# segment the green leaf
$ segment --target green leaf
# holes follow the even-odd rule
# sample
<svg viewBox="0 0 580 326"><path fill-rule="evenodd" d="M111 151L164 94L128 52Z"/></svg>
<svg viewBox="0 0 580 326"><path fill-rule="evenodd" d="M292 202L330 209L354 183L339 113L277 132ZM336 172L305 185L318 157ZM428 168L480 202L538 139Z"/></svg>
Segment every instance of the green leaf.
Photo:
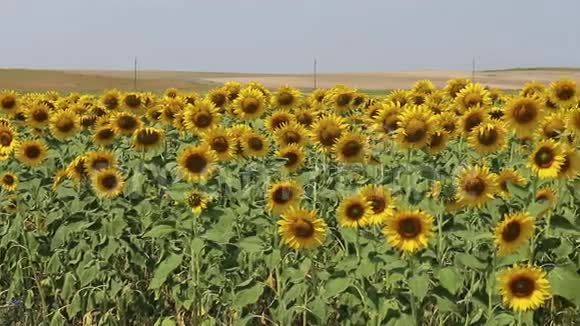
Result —
<svg viewBox="0 0 580 326"><path fill-rule="evenodd" d="M154 276L149 285L149 289L157 289L161 287L161 286L166 280L169 276L181 263L183 259L183 255L172 254L165 259L159 264L154 273Z"/></svg>
<svg viewBox="0 0 580 326"><path fill-rule="evenodd" d="M461 265L472 268L477 270L481 270L486 268L486 264L482 263L475 257L471 255L464 253L457 253L455 257L455 261Z"/></svg>
<svg viewBox="0 0 580 326"><path fill-rule="evenodd" d="M576 271L572 270L562 267L556 267L548 273L548 279L552 288L554 294L558 295L567 299L572 302L577 306L580 306L580 275Z"/></svg>
<svg viewBox="0 0 580 326"><path fill-rule="evenodd" d="M247 237L239 241L238 246L242 249L247 252L255 253L264 251L263 250L263 242L260 238L255 236L250 236L252 237Z"/></svg>
<svg viewBox="0 0 580 326"><path fill-rule="evenodd" d="M163 238L169 234L176 231L176 230L173 226L167 225L157 225L143 235L143 237L159 238Z"/></svg>
<svg viewBox="0 0 580 326"><path fill-rule="evenodd" d="M256 303L263 292L264 288L264 284L260 283L256 283L255 285L247 289L242 290L236 293L232 307L235 308L241 308L253 303Z"/></svg>
<svg viewBox="0 0 580 326"><path fill-rule="evenodd" d="M73 274L69 272L65 274L65 277L61 292L60 293L60 297L65 301L69 300L68 299L75 291L76 285L75 287L76 281L76 280Z"/></svg>
<svg viewBox="0 0 580 326"><path fill-rule="evenodd" d="M324 298L329 298L337 295L341 293L347 289L351 284L351 280L347 278L333 278L335 279L330 279L326 284L326 288L325 286L326 291L324 294Z"/></svg>
<svg viewBox="0 0 580 326"><path fill-rule="evenodd" d="M422 302L426 295L428 291L429 287L429 277L426 273L418 275L414 275L408 279L408 284L411 292L414 296L418 298L419 302Z"/></svg>
<svg viewBox="0 0 580 326"><path fill-rule="evenodd" d="M61 326L65 325L66 321L66 320L58 310L54 312L54 313L50 323L50 326Z"/></svg>
<svg viewBox="0 0 580 326"><path fill-rule="evenodd" d="M529 192L526 186L526 188L521 187L517 185L512 182L508 181L506 183L509 193L513 195L519 199L525 199L529 196Z"/></svg>
<svg viewBox="0 0 580 326"><path fill-rule="evenodd" d="M441 269L440 269L437 275L440 285L452 294L457 294L457 291L461 288L463 284L463 280L462 276L455 268L451 267L446 267Z"/></svg>
<svg viewBox="0 0 580 326"><path fill-rule="evenodd" d="M549 201L534 201L529 204L527 210L530 214L532 217L537 218L543 213L550 208L550 204L551 205Z"/></svg>
<svg viewBox="0 0 580 326"><path fill-rule="evenodd" d="M164 318L161 324L161 326L176 326L176 322L174 321L173 317L168 317Z"/></svg>
<svg viewBox="0 0 580 326"><path fill-rule="evenodd" d="M81 311L82 311L83 300L81 295L81 291L78 291L73 297L71 302L70 303L67 307L67 314L72 317L74 316Z"/></svg>

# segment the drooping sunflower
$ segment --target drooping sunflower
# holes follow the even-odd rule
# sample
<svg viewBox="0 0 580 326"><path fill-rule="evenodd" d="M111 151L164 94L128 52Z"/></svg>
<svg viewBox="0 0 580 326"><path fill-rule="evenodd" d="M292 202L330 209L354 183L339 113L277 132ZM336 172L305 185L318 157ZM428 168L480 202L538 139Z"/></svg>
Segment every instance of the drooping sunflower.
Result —
<svg viewBox="0 0 580 326"><path fill-rule="evenodd" d="M0 187L5 190L8 191L14 191L16 188L18 184L18 178L16 174L7 171L0 174Z"/></svg>
<svg viewBox="0 0 580 326"><path fill-rule="evenodd" d="M274 136L278 146L282 147L287 145L294 144L303 145L307 144L309 140L307 131L302 125L295 122L290 122L283 125L279 128L274 131Z"/></svg>
<svg viewBox="0 0 580 326"><path fill-rule="evenodd" d="M278 214L284 213L289 207L296 206L299 204L301 197L304 191L302 187L295 180L288 180L284 181L276 182L270 185L266 195L267 205L267 209L272 212Z"/></svg>
<svg viewBox="0 0 580 326"><path fill-rule="evenodd" d="M165 98L162 105L160 109L159 121L160 121L168 125L172 125L174 120L176 116L185 109L186 104L183 98L179 97L173 98Z"/></svg>
<svg viewBox="0 0 580 326"><path fill-rule="evenodd" d="M505 118L510 128L515 130L516 134L519 136L528 136L532 135L543 115L543 108L541 103L536 98L524 97L515 97L506 104L504 111Z"/></svg>
<svg viewBox="0 0 580 326"><path fill-rule="evenodd" d="M117 160L115 156L112 152L108 151L93 151L88 153L82 158L83 164L85 171L88 175L92 175L97 172L108 169L117 167Z"/></svg>
<svg viewBox="0 0 580 326"><path fill-rule="evenodd" d="M535 196L535 200L536 202L540 202L547 201L550 205L552 208L556 203L557 197L557 193L555 189L549 186L543 186L545 187L540 187L536 192Z"/></svg>
<svg viewBox="0 0 580 326"><path fill-rule="evenodd" d="M65 168L56 171L53 177L53 182L51 186L51 191L56 192L58 191L58 189L68 175L68 173Z"/></svg>
<svg viewBox="0 0 580 326"><path fill-rule="evenodd" d="M566 118L564 114L560 112L556 112L550 114L543 119L539 124L537 134L542 138L551 138L549 139L559 140L564 133L566 129Z"/></svg>
<svg viewBox="0 0 580 326"><path fill-rule="evenodd" d="M241 138L240 141L244 156L255 157L262 157L268 154L270 147L270 141L263 135L256 132L245 133Z"/></svg>
<svg viewBox="0 0 580 326"><path fill-rule="evenodd" d="M404 107L409 103L411 102L410 95L409 91L401 89L397 89L392 91L387 95L387 96L385 100L394 103L398 103L399 107Z"/></svg>
<svg viewBox="0 0 580 326"><path fill-rule="evenodd" d="M116 114L112 115L110 119L111 123L111 127L115 130L115 134L120 135L132 135L135 131L143 126L143 122L139 118L139 117L134 114L130 112L117 112Z"/></svg>
<svg viewBox="0 0 580 326"><path fill-rule="evenodd" d="M299 90L295 88L288 85L285 85L278 88L271 100L272 106L278 109L283 109L290 110L296 107L300 102L302 96Z"/></svg>
<svg viewBox="0 0 580 326"><path fill-rule="evenodd" d="M337 212L338 222L342 227L355 228L363 227L369 225L371 222L371 218L373 214L372 205L362 194L354 194L343 199L338 207Z"/></svg>
<svg viewBox="0 0 580 326"><path fill-rule="evenodd" d="M464 78L457 78L449 80L443 89L448 97L452 100L454 100L462 89L466 87L470 82L468 79Z"/></svg>
<svg viewBox="0 0 580 326"><path fill-rule="evenodd" d="M272 113L266 120L266 126L268 130L270 133L274 133L278 128L282 127L282 126L291 122L295 119L293 114L286 110L277 110Z"/></svg>
<svg viewBox="0 0 580 326"><path fill-rule="evenodd" d="M107 146L113 143L115 139L116 135L115 129L113 127L109 126L103 126L94 130L92 137L93 141L96 145L103 146Z"/></svg>
<svg viewBox="0 0 580 326"><path fill-rule="evenodd" d="M85 154L77 157L72 161L68 165L65 169L67 177L71 178L77 185L88 176L86 165Z"/></svg>
<svg viewBox="0 0 580 326"><path fill-rule="evenodd" d="M91 184L93 189L98 197L113 198L118 197L123 191L125 183L124 178L118 170L114 168L109 168L97 171L92 175L91 180Z"/></svg>
<svg viewBox="0 0 580 326"><path fill-rule="evenodd" d="M206 99L195 102L197 103L194 106L188 105L184 112L184 124L186 128L190 131L195 132L202 132L218 126L220 122L221 116L217 108L214 103Z"/></svg>
<svg viewBox="0 0 580 326"><path fill-rule="evenodd" d="M16 131L12 128L10 124L0 124L0 154L7 155L11 154L14 149L18 144Z"/></svg>
<svg viewBox="0 0 580 326"><path fill-rule="evenodd" d="M490 200L491 200L498 191L498 187L497 176L489 171L488 166L477 166L467 167L460 172L458 179L458 190L457 192L458 200L468 206L478 207L483 205Z"/></svg>
<svg viewBox="0 0 580 326"><path fill-rule="evenodd" d="M427 150L431 155L435 155L443 151L447 146L448 142L450 138L449 133L445 129L441 128L434 131L429 139L428 143L426 144Z"/></svg>
<svg viewBox="0 0 580 326"><path fill-rule="evenodd" d="M50 131L54 137L60 140L64 140L73 136L77 134L81 129L79 117L71 111L64 110L66 111L55 112L50 119Z"/></svg>
<svg viewBox="0 0 580 326"><path fill-rule="evenodd" d="M573 179L577 177L580 173L580 154L576 148L571 146L564 146L562 153L564 159L560 167L558 174L558 178L567 179Z"/></svg>
<svg viewBox="0 0 580 326"><path fill-rule="evenodd" d="M192 213L199 215L206 208L208 203L211 201L211 197L208 194L197 189L193 189L187 196L186 200L187 204L191 210Z"/></svg>
<svg viewBox="0 0 580 326"><path fill-rule="evenodd" d="M433 217L429 214L420 210L412 210L407 209L396 211L393 216L387 219L385 227L383 231L387 238L388 243L395 248L405 253L413 253L427 247L429 241L433 234Z"/></svg>
<svg viewBox="0 0 580 326"><path fill-rule="evenodd" d="M305 159L305 154L303 148L297 144L290 144L279 149L276 154L278 157L283 158L287 160L284 165L284 169L288 172L292 172L298 170L303 166Z"/></svg>
<svg viewBox="0 0 580 326"><path fill-rule="evenodd" d="M334 114L330 114L319 117L315 122L310 131L310 135L312 142L316 147L316 149L322 152L330 152L332 149L335 143L342 135L346 129L346 123L344 119Z"/></svg>
<svg viewBox="0 0 580 326"><path fill-rule="evenodd" d="M145 106L142 99L141 94L134 92L129 92L122 95L122 108L130 112L138 114L141 114L142 112L145 108Z"/></svg>
<svg viewBox="0 0 580 326"><path fill-rule="evenodd" d="M217 128L213 128L203 133L202 138L203 143L210 147L216 154L218 160L223 161L229 160L233 158L235 147L235 141L230 131L219 127Z"/></svg>
<svg viewBox="0 0 580 326"><path fill-rule="evenodd" d="M520 96L525 97L541 97L545 93L546 89L545 85L542 83L538 81L530 81L525 84L520 91Z"/></svg>
<svg viewBox="0 0 580 326"><path fill-rule="evenodd" d="M528 212L515 212L504 217L504 220L497 225L494 230L494 242L498 249L498 253L501 257L512 253L519 249L522 245L532 237L535 229L534 220Z"/></svg>
<svg viewBox="0 0 580 326"><path fill-rule="evenodd" d="M364 162L368 154L368 139L363 135L359 133L353 132L344 132L341 136L332 147L332 150L338 162L347 163L357 163Z"/></svg>
<svg viewBox="0 0 580 326"><path fill-rule="evenodd" d="M546 274L541 268L528 265L522 265L509 268L501 273L498 278L500 291L504 303L516 312L523 312L531 309L534 310L538 308L551 297L551 287L549 282L546 278Z"/></svg>
<svg viewBox="0 0 580 326"><path fill-rule="evenodd" d="M36 167L40 165L44 160L47 156L48 151L48 147L44 141L40 140L27 140L22 142L17 146L15 157L22 163L27 166L32 167Z"/></svg>
<svg viewBox="0 0 580 326"><path fill-rule="evenodd" d="M0 91L0 111L6 114L11 115L15 114L18 110L20 106L20 100L19 95L15 91L9 90Z"/></svg>
<svg viewBox="0 0 580 326"><path fill-rule="evenodd" d="M539 142L530 157L529 164L533 172L543 179L546 178L556 178L564 161L563 149L560 144L551 139L547 139Z"/></svg>
<svg viewBox="0 0 580 326"><path fill-rule="evenodd" d="M491 99L489 93L481 84L475 83L470 83L460 90L455 99L455 103L464 111L474 107L479 107L486 108L491 105Z"/></svg>
<svg viewBox="0 0 580 326"><path fill-rule="evenodd" d="M468 109L464 113L461 119L461 130L465 136L468 136L474 128L489 121L489 115L486 109L479 106L475 106Z"/></svg>
<svg viewBox="0 0 580 326"><path fill-rule="evenodd" d="M111 89L113 90L108 90L103 94L101 98L101 102L107 110L115 110L119 108L121 104L121 92L115 89Z"/></svg>
<svg viewBox="0 0 580 326"><path fill-rule="evenodd" d="M40 103L35 103L28 107L25 112L26 118L26 122L29 127L38 128L45 128L48 124L50 120L50 109L47 105Z"/></svg>
<svg viewBox="0 0 580 326"><path fill-rule="evenodd" d="M133 134L132 143L135 150L140 152L145 151L152 150L158 148L162 145L165 138L165 132L163 129L150 127L146 127L137 129Z"/></svg>
<svg viewBox="0 0 580 326"><path fill-rule="evenodd" d="M242 89L237 96L233 103L233 110L238 117L248 120L260 118L266 109L266 98L259 90L252 88L247 87Z"/></svg>
<svg viewBox="0 0 580 326"><path fill-rule="evenodd" d="M473 129L468 137L469 144L477 151L481 153L488 153L501 151L507 147L507 129L502 122L488 122L478 126Z"/></svg>
<svg viewBox="0 0 580 326"><path fill-rule="evenodd" d="M556 81L552 82L549 87L549 93L550 97L553 102L558 104L561 108L568 108L574 106L577 102L577 86L575 81L571 79L563 79Z"/></svg>
<svg viewBox="0 0 580 326"><path fill-rule="evenodd" d="M326 223L322 219L318 217L316 211L302 208L291 207L283 213L282 212L281 219L277 222L278 226L278 231L284 242L290 247L294 249L313 249L320 246L324 240L326 235Z"/></svg>
<svg viewBox="0 0 580 326"><path fill-rule="evenodd" d="M202 182L208 179L215 169L215 165L217 161L217 157L214 151L204 144L199 146L190 146L181 151L177 159L181 173L186 180L192 182Z"/></svg>
<svg viewBox="0 0 580 326"><path fill-rule="evenodd" d="M508 187L508 183L512 183L515 185L522 187L526 185L527 181L517 170L513 169L505 169L499 173L497 178L499 187L499 194L503 197L509 197L510 195Z"/></svg>
<svg viewBox="0 0 580 326"><path fill-rule="evenodd" d="M363 196L366 201L370 202L371 207L370 224L382 224L389 218L394 214L394 208L395 210L394 201L391 192L389 189L383 186L375 185L367 185L359 190L359 194Z"/></svg>
<svg viewBox="0 0 580 326"><path fill-rule="evenodd" d="M225 108L229 103L229 95L228 90L224 89L226 88L220 87L222 88L215 88L209 91L207 95L205 100L211 102L213 105L218 111L218 112L222 112L226 109Z"/></svg>
<svg viewBox="0 0 580 326"><path fill-rule="evenodd" d="M378 113L374 120L374 129L380 132L385 138L389 138L396 133L396 131L399 127L400 115L403 110L399 102L386 102L381 104L381 108Z"/></svg>
<svg viewBox="0 0 580 326"><path fill-rule="evenodd" d="M396 141L404 148L421 148L427 144L436 126L436 120L428 109L423 106L412 106L404 109L400 116L399 127L396 131Z"/></svg>

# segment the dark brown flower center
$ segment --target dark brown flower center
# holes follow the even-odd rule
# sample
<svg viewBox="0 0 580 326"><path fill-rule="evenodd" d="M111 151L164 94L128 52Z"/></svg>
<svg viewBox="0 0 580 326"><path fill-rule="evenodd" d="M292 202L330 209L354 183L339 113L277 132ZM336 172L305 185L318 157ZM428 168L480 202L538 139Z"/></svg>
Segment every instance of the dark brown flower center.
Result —
<svg viewBox="0 0 580 326"><path fill-rule="evenodd" d="M313 119L311 115L307 113L303 112L296 116L297 122L307 127L311 125L313 121Z"/></svg>
<svg viewBox="0 0 580 326"><path fill-rule="evenodd" d="M406 133L405 138L408 142L413 143L419 142L423 140L427 134L427 128L426 124L423 120L417 119L411 119L405 128Z"/></svg>
<svg viewBox="0 0 580 326"><path fill-rule="evenodd" d="M293 152L288 152L281 156L287 159L287 160L285 164L285 167L291 167L297 164L299 157L297 153Z"/></svg>
<svg viewBox="0 0 580 326"><path fill-rule="evenodd" d="M556 97L561 100L566 101L571 99L571 98L575 96L575 91L574 87L571 86L573 85L561 85L556 91Z"/></svg>
<svg viewBox="0 0 580 326"><path fill-rule="evenodd" d="M541 147L537 152L534 157L534 163L541 168L547 168L551 167L553 162L555 158L555 154L552 149L551 149L547 147Z"/></svg>
<svg viewBox="0 0 580 326"><path fill-rule="evenodd" d="M75 123L74 125L74 120L68 117L63 117L57 121L55 127L61 132L65 133L69 132L74 129Z"/></svg>
<svg viewBox="0 0 580 326"><path fill-rule="evenodd" d="M358 106L362 104L364 101L364 97L360 96L356 96L353 100L353 104L354 106Z"/></svg>
<svg viewBox="0 0 580 326"><path fill-rule="evenodd" d="M455 83L457 84L453 84L449 89L449 94L451 98L456 98L458 94L466 85L463 83Z"/></svg>
<svg viewBox="0 0 580 326"><path fill-rule="evenodd" d="M98 130L96 134L96 138L100 140L108 140L112 139L115 135L115 134L112 128L107 128L102 128Z"/></svg>
<svg viewBox="0 0 580 326"><path fill-rule="evenodd" d="M494 128L486 128L481 132L477 133L477 138L480 144L487 146L488 146L494 145L498 141L499 135L496 129Z"/></svg>
<svg viewBox="0 0 580 326"><path fill-rule="evenodd" d="M518 298L529 298L533 293L535 289L535 281L526 276L521 275L513 279L509 284L510 290L513 295Z"/></svg>
<svg viewBox="0 0 580 326"><path fill-rule="evenodd" d="M371 203L371 207L374 213L374 214L378 214L382 213L385 209L387 204L386 202L386 198L382 196L378 195L372 195L367 198Z"/></svg>
<svg viewBox="0 0 580 326"><path fill-rule="evenodd" d="M115 96L111 95L107 96L106 96L103 102L103 103L107 109L112 110L117 108L119 104L118 102L119 102L117 98Z"/></svg>
<svg viewBox="0 0 580 326"><path fill-rule="evenodd" d="M134 94L130 94L126 96L124 100L126 106L130 108L136 108L140 107L142 102L141 101L140 97Z"/></svg>
<svg viewBox="0 0 580 326"><path fill-rule="evenodd" d="M418 95L414 95L412 99L414 104L419 105L421 105L425 103L425 96L421 94L416 94Z"/></svg>
<svg viewBox="0 0 580 326"><path fill-rule="evenodd" d="M280 128L283 124L285 124L289 122L289 118L287 116L283 115L279 115L272 118L272 129L276 129Z"/></svg>
<svg viewBox="0 0 580 326"><path fill-rule="evenodd" d="M48 120L49 116L47 111L42 109L38 109L34 111L32 115L33 120L37 121L38 122L43 122L47 120Z"/></svg>
<svg viewBox="0 0 580 326"><path fill-rule="evenodd" d="M311 237L312 237L315 232L315 230L314 226L310 221L300 218L299 217L292 225L292 229L294 236L299 237L297 238L307 239Z"/></svg>
<svg viewBox="0 0 580 326"><path fill-rule="evenodd" d="M503 110L494 110L489 113L491 118L495 120L500 120L504 115L504 114Z"/></svg>
<svg viewBox="0 0 580 326"><path fill-rule="evenodd" d="M284 106L292 104L294 100L294 96L290 93L286 92L283 92L278 95L278 104Z"/></svg>
<svg viewBox="0 0 580 326"><path fill-rule="evenodd" d="M397 115L395 114L391 114L384 118L382 126L385 133L387 134L391 134L397 130L398 128L399 120Z"/></svg>
<svg viewBox="0 0 580 326"><path fill-rule="evenodd" d="M328 147L332 146L340 136L342 132L341 129L335 126L328 126L326 127L320 131L320 141L323 146Z"/></svg>
<svg viewBox="0 0 580 326"><path fill-rule="evenodd" d="M473 177L471 177L467 179L464 183L463 188L466 193L473 197L478 197L482 195L485 191L486 189L486 183L484 180L477 176Z"/></svg>
<svg viewBox="0 0 580 326"><path fill-rule="evenodd" d="M13 140L13 134L7 131L0 131L0 144L5 147L6 147L10 146Z"/></svg>
<svg viewBox="0 0 580 326"><path fill-rule="evenodd" d="M408 218L401 219L398 224L398 233L402 238L407 239L413 239L417 237L422 231L422 226L420 220L416 217L406 217Z"/></svg>
<svg viewBox="0 0 580 326"><path fill-rule="evenodd" d="M155 131L143 130L144 131L140 131L137 135L137 141L139 144L146 145L153 145L158 143L160 139L160 137L159 133Z"/></svg>
<svg viewBox="0 0 580 326"><path fill-rule="evenodd" d="M263 149L264 148L264 144L261 138L257 137L252 137L248 139L248 144L251 149L255 151L259 151Z"/></svg>
<svg viewBox="0 0 580 326"><path fill-rule="evenodd" d="M463 100L464 105L466 108L470 108L479 104L483 104L483 100L480 94L476 93L470 93L466 95Z"/></svg>
<svg viewBox="0 0 580 326"><path fill-rule="evenodd" d="M570 168L571 166L571 160L570 155L566 154L565 156L564 154L564 160L561 166L560 165L560 169L559 173L562 174L566 173Z"/></svg>
<svg viewBox="0 0 580 326"><path fill-rule="evenodd" d="M272 200L278 204L284 204L288 202L293 199L294 193L292 188L291 187L283 186L278 186L274 191Z"/></svg>
<svg viewBox="0 0 580 326"><path fill-rule="evenodd" d="M229 144L227 140L224 136L217 136L212 139L211 144L212 149L218 153L223 153L227 152L229 148Z"/></svg>
<svg viewBox="0 0 580 326"><path fill-rule="evenodd" d="M211 114L207 112L201 111L203 112L198 112L194 117L194 123L196 127L201 128L206 128L211 125L213 119Z"/></svg>
<svg viewBox="0 0 580 326"><path fill-rule="evenodd" d="M432 148L436 148L443 144L444 138L443 134L441 133L436 133L432 135L430 139L429 146Z"/></svg>
<svg viewBox="0 0 580 326"><path fill-rule="evenodd" d="M347 106L350 102L352 98L351 94L345 93L341 93L343 94L339 94L336 99L337 106L341 107L343 106Z"/></svg>
<svg viewBox="0 0 580 326"><path fill-rule="evenodd" d="M188 197L188 203L191 208L195 208L201 206L201 204L203 200L202 196L196 193L192 194Z"/></svg>
<svg viewBox="0 0 580 326"><path fill-rule="evenodd" d="M362 146L358 141L354 140L350 140L343 145L341 151L344 156L348 158L349 157L353 157L358 155L362 150Z"/></svg>
<svg viewBox="0 0 580 326"><path fill-rule="evenodd" d="M201 154L193 153L195 154L191 154L186 158L185 163L185 165L186 169L193 173L202 173L206 168L208 164L206 157Z"/></svg>
<svg viewBox="0 0 580 326"><path fill-rule="evenodd" d="M138 126L138 121L134 117L126 115L122 115L124 116L119 117L117 124L120 129L126 131L130 131L134 129Z"/></svg>
<svg viewBox="0 0 580 326"><path fill-rule="evenodd" d="M539 110L537 106L533 100L523 100L516 104L512 115L514 120L518 123L522 124L526 124L531 122L535 120L538 115Z"/></svg>
<svg viewBox="0 0 580 326"><path fill-rule="evenodd" d="M103 176L101 180L101 185L108 190L111 190L116 188L118 184L118 179L116 175L112 174L108 174L104 176Z"/></svg>
<svg viewBox="0 0 580 326"><path fill-rule="evenodd" d="M291 131L286 131L283 136L284 142L287 144L296 144L300 143L301 137L302 136L298 133L290 130Z"/></svg>
<svg viewBox="0 0 580 326"><path fill-rule="evenodd" d="M259 102L257 99L253 98L249 97L251 98L247 98L243 99L241 107L243 112L247 113L248 114L253 114L257 112L260 106Z"/></svg>
<svg viewBox="0 0 580 326"><path fill-rule="evenodd" d="M479 112L477 112L467 116L465 119L465 124L464 129L466 133L471 132L474 128L482 123L483 119L483 118Z"/></svg>
<svg viewBox="0 0 580 326"><path fill-rule="evenodd" d="M521 224L517 221L513 221L509 223L508 223L502 232L502 239L506 242L512 242L516 240L520 236L521 232Z"/></svg>
<svg viewBox="0 0 580 326"><path fill-rule="evenodd" d="M346 211L346 215L348 219L357 221L363 217L365 212L364 206L359 203L352 203L347 207Z"/></svg>
<svg viewBox="0 0 580 326"><path fill-rule="evenodd" d="M13 109L16 105L16 100L15 98L11 96L6 96L8 97L3 98L1 102L1 106L5 109L9 110Z"/></svg>
<svg viewBox="0 0 580 326"><path fill-rule="evenodd" d="M36 145L30 145L26 147L24 151L25 156L30 159L35 159L39 158L42 152L40 147Z"/></svg>
<svg viewBox="0 0 580 326"><path fill-rule="evenodd" d="M3 176L3 183L6 185L10 186L14 184L15 183L15 179L12 175L8 174L7 174Z"/></svg>
<svg viewBox="0 0 580 326"><path fill-rule="evenodd" d="M90 116L86 116L81 119L81 125L85 128L87 128L92 126L95 124L97 117L92 115Z"/></svg>
<svg viewBox="0 0 580 326"><path fill-rule="evenodd" d="M220 108L224 106L227 100L227 96L221 93L216 93L211 96L211 101L214 103L216 107Z"/></svg>
<svg viewBox="0 0 580 326"><path fill-rule="evenodd" d="M447 122L442 125L442 126L447 132L452 133L454 132L456 128L456 124L452 122Z"/></svg>

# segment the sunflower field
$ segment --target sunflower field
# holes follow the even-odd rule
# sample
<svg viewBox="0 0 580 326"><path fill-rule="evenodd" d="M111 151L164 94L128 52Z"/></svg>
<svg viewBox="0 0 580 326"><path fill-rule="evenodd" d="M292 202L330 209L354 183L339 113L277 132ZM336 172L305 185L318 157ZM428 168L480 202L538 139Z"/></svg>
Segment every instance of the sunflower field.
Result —
<svg viewBox="0 0 580 326"><path fill-rule="evenodd" d="M580 193L580 96L575 80L559 79L548 85L531 81L515 92L492 89L460 77L438 88L429 80L419 80L411 87L373 96L344 85L304 92L288 85L270 90L258 83L229 82L202 95L169 88L164 94L110 90L97 94L20 93L10 90L0 91L0 325L542 325L580 325Z"/></svg>

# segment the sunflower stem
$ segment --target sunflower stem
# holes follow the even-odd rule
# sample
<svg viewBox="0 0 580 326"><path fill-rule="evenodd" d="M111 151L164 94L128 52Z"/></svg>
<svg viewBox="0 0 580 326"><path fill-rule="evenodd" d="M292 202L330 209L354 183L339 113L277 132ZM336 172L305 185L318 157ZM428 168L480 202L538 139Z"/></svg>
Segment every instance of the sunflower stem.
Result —
<svg viewBox="0 0 580 326"><path fill-rule="evenodd" d="M517 326L522 326L523 313L521 312L519 312L518 315L517 322Z"/></svg>
<svg viewBox="0 0 580 326"><path fill-rule="evenodd" d="M440 266L443 266L443 235L442 228L443 218L442 214L437 214L437 231L438 235L437 254L437 262L438 260Z"/></svg>
<svg viewBox="0 0 580 326"><path fill-rule="evenodd" d="M412 186L411 177L411 148L407 150L406 167L407 169L406 173L408 177L407 180L406 190L407 192L407 201L410 206L411 202L411 190Z"/></svg>
<svg viewBox="0 0 580 326"><path fill-rule="evenodd" d="M490 281L489 287L488 300L488 321L492 319L493 313L493 293L495 286L495 280L496 258L496 253L497 252L493 251L492 258L490 276L487 281Z"/></svg>
<svg viewBox="0 0 580 326"><path fill-rule="evenodd" d="M420 325L420 321L418 317L417 310L417 302L416 302L414 294L410 291L409 290L409 295L410 305L412 317L415 323L415 325ZM408 262L410 271L413 275L415 272L415 258L412 254L408 254Z"/></svg>
<svg viewBox="0 0 580 326"><path fill-rule="evenodd" d="M355 250L356 255L357 259L357 265L360 264L361 260L360 253L360 230L357 226L356 231Z"/></svg>

